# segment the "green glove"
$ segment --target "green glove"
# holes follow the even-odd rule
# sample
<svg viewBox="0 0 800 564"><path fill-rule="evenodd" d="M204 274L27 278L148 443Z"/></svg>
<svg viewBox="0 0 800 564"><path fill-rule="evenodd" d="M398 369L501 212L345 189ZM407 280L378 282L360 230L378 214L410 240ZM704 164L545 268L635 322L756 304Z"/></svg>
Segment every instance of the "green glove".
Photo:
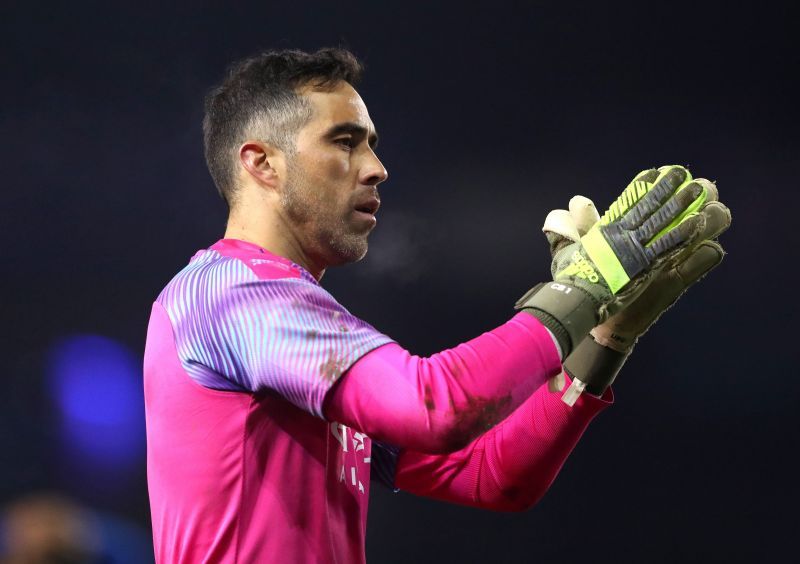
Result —
<svg viewBox="0 0 800 564"><path fill-rule="evenodd" d="M517 302L517 307L534 315L556 336L565 358L590 329L623 309L648 286L656 271L684 247L697 240L705 226L705 216L696 212L710 196L706 185L693 181L688 170L679 166L667 166L657 170L646 170L636 176L602 218L591 226L579 239L558 249L554 255L552 265L553 283L539 285L531 290Z"/></svg>
<svg viewBox="0 0 800 564"><path fill-rule="evenodd" d="M706 192L706 198L696 213L705 216L704 227L694 244L687 246L655 271L651 283L639 294L630 296L622 310L597 327L581 342L564 363L565 370L573 379L573 388L581 388L576 379L583 383L589 392L599 395L611 384L630 353L637 339L646 332L665 310L672 306L687 289L720 263L725 253L717 242L711 240L730 227L731 218L729 210L719 201L716 187L706 179L696 179ZM543 227L553 255L585 234L600 218L592 201L580 195L570 199L569 210L555 210L549 213ZM565 394L565 401L572 403L580 390Z"/></svg>

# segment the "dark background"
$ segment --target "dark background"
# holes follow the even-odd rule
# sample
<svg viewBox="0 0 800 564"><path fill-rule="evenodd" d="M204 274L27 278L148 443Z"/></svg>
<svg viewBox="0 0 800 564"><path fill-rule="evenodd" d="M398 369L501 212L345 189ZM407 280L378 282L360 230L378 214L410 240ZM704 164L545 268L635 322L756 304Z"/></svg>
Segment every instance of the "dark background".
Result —
<svg viewBox="0 0 800 564"><path fill-rule="evenodd" d="M493 514L373 489L366 551L371 562L712 562L794 562L797 534L798 367L795 343L797 247L798 111L796 13L787 1L734 7L731 3L558 3L514 2L436 4L324 2L190 3L176 8L138 2L119 9L105 3L19 5L0 8L0 123L2 186L2 320L0 338L7 391L0 400L0 494L6 503L37 490L61 491L91 508L150 529L143 456L125 471L78 468L60 441L58 414L46 384L48 350L61 336L86 333L111 337L141 356L151 301L195 251L216 241L224 232L225 212L204 166L201 135L202 99L230 62L266 48L348 46L368 66L361 91L382 138L379 153L391 176L381 189L383 203L367 260L327 273L322 283L341 303L417 354L431 354L507 320L516 297L548 275L549 255L539 228L546 213L580 192L605 207L639 169L671 163L688 164L695 175L715 179L735 221L722 240L729 254L717 271L691 292L640 342L615 386L617 402L593 423L545 498L526 514Z"/></svg>

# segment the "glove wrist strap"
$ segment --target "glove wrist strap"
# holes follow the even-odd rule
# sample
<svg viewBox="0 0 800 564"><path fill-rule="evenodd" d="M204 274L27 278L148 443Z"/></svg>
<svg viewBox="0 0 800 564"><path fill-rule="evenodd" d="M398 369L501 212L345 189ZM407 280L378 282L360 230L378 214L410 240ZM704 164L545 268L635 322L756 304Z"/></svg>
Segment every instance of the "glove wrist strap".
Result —
<svg viewBox="0 0 800 564"><path fill-rule="evenodd" d="M599 318L598 313L599 305L589 293L577 287L555 282L538 284L526 293L515 305L515 309L522 310L534 316L554 334L559 343L565 358L570 354L576 344L581 342L588 333L597 323Z"/></svg>
<svg viewBox="0 0 800 564"><path fill-rule="evenodd" d="M563 367L565 371L572 379L576 378L586 384L586 391L599 397L611 385L630 354L630 351L623 353L597 343L592 336L588 334L565 360Z"/></svg>

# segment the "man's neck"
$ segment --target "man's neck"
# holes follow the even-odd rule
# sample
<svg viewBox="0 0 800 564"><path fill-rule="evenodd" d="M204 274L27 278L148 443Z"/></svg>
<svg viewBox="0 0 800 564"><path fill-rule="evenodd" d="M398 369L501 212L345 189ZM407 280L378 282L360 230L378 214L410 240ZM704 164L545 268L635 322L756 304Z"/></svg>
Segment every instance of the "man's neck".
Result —
<svg viewBox="0 0 800 564"><path fill-rule="evenodd" d="M273 218L272 221L250 221L232 214L228 220L224 239L237 239L258 245L276 255L289 259L307 270L318 282L325 273L325 267L317 264L303 249L298 240L292 236L291 230L278 219Z"/></svg>

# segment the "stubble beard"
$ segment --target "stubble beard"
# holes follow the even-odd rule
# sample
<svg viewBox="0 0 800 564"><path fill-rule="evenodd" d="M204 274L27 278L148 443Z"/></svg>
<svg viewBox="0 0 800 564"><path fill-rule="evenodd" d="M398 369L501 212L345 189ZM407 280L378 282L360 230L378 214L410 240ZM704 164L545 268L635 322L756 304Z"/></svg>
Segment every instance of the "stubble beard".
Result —
<svg viewBox="0 0 800 564"><path fill-rule="evenodd" d="M367 239L369 231L359 232L347 224L347 218L329 202L325 202L320 196L319 192L302 167L294 157L289 157L287 165L287 178L281 198L281 204L287 216L298 229L304 244L310 247L305 251L317 255L321 255L328 265L333 266L360 261L366 254L368 249Z"/></svg>

